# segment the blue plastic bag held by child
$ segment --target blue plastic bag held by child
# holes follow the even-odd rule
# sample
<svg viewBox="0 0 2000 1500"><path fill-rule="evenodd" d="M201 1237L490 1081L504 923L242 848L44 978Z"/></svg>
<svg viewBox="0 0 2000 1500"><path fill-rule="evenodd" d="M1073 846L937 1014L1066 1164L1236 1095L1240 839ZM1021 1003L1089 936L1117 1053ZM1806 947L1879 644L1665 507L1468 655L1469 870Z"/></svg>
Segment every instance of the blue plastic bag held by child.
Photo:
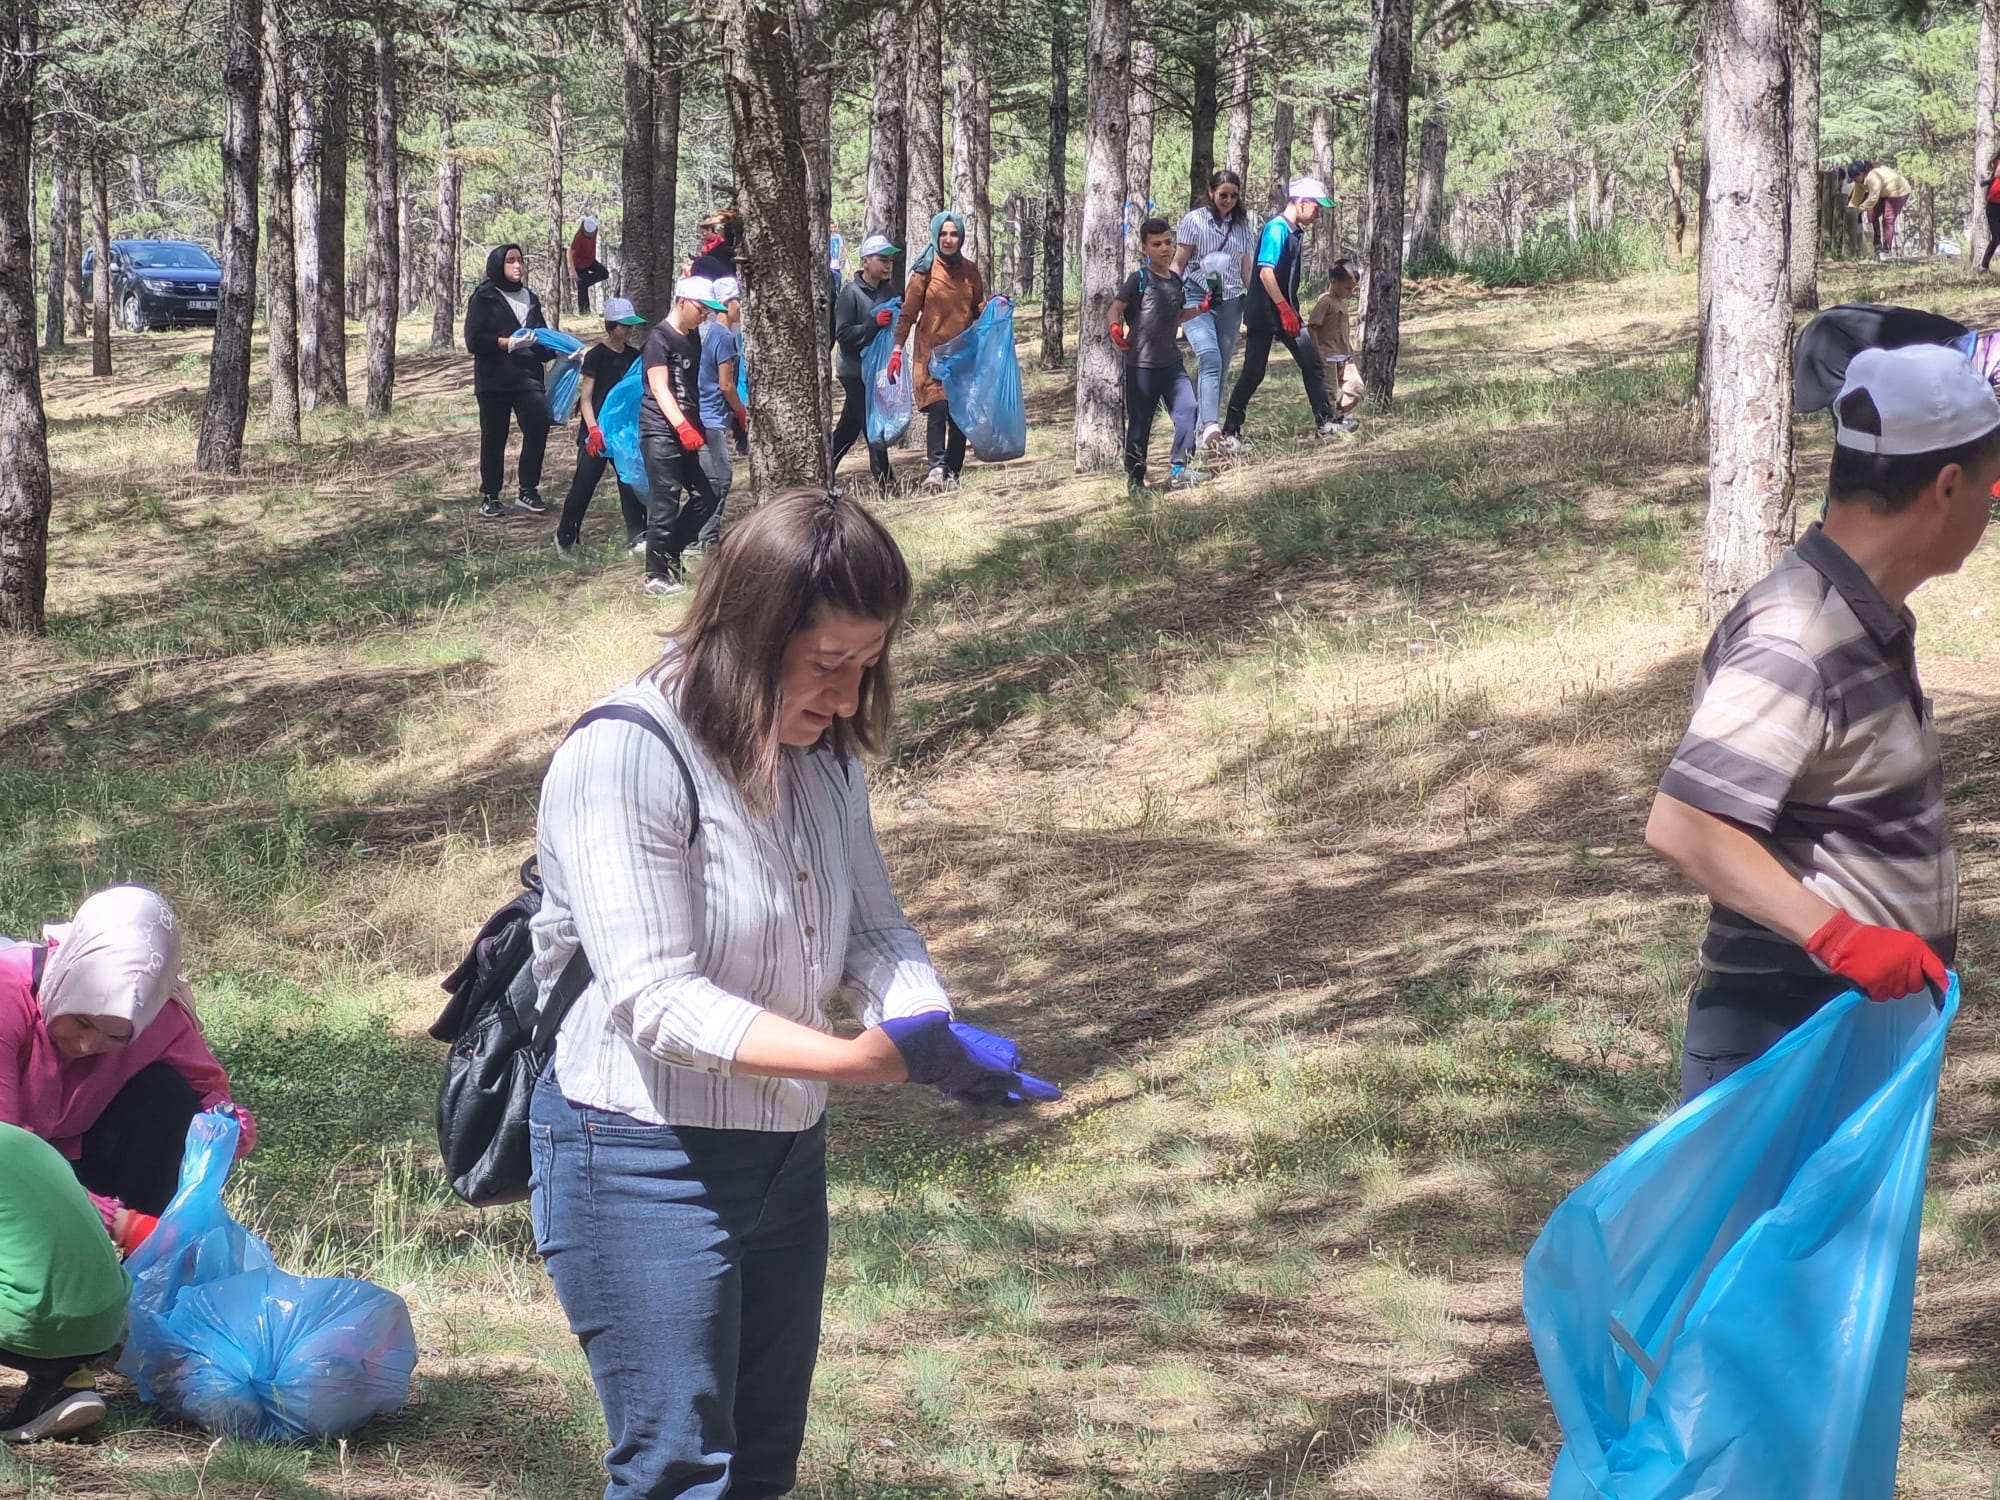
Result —
<svg viewBox="0 0 2000 1500"><path fill-rule="evenodd" d="M142 1399L218 1434L291 1442L338 1436L405 1404L416 1359L414 1334L404 1299L372 1283L355 1279L294 1276L277 1269L266 1244L233 1220L222 1203L222 1186L233 1161L240 1127L232 1114L214 1110L194 1117L177 1192L152 1234L126 1264L133 1281L126 1346L117 1368L134 1381Z"/></svg>
<svg viewBox="0 0 2000 1500"><path fill-rule="evenodd" d="M909 357L905 355L904 366L900 375L892 378L888 371L889 358L895 347L893 319L891 326L881 327L863 352L863 384L866 401L866 438L870 444L893 445L901 439L911 420L914 407ZM889 298L881 306L899 314L902 298Z"/></svg>
<svg viewBox="0 0 2000 1500"><path fill-rule="evenodd" d="M944 389L951 416L962 430L974 455L982 461L997 462L1019 458L1025 453L1026 419L1020 370L1015 349L1011 300L995 295L971 328L931 350L929 371Z"/></svg>
<svg viewBox="0 0 2000 1500"><path fill-rule="evenodd" d="M574 409L580 385L580 365L567 357L584 349L582 341L562 330L538 328L531 330L517 330L517 336L525 332L538 347L565 357L547 396L552 420L557 425L566 425Z"/></svg>
<svg viewBox="0 0 2000 1500"><path fill-rule="evenodd" d="M644 500L650 498L650 488L639 446L639 410L643 393L643 366L636 362L597 406L598 424L604 435L606 449L619 479Z"/></svg>
<svg viewBox="0 0 2000 1500"><path fill-rule="evenodd" d="M1941 1006L1928 994L1875 1004L1852 992L1835 999L1761 1058L1689 1102L1618 1155L1556 1208L1524 1264L1523 1311L1552 1405L1567 1439L1549 1490L1553 1500L1890 1500L1895 1487L1927 1156L1945 1038L1960 999L1956 978Z"/></svg>

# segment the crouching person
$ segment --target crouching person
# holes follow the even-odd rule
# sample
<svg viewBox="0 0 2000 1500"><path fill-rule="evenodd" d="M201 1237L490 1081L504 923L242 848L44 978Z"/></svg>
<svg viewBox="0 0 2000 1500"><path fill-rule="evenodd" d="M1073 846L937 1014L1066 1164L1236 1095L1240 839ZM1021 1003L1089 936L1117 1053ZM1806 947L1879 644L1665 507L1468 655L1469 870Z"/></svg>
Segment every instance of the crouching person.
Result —
<svg viewBox="0 0 2000 1500"><path fill-rule="evenodd" d="M1013 1045L954 1021L944 986L894 895L872 826L860 752L880 750L893 717L889 655L911 597L910 572L888 531L858 504L818 491L791 491L767 501L731 530L700 580L692 608L654 669L604 701L644 720L597 719L574 733L555 755L541 793L538 849L545 901L534 922L534 967L545 1005L580 946L593 973L560 1024L554 1057L531 1096L532 1231L596 1383L609 1430L607 1500L780 1497L793 1489L817 1350L828 1246L825 1109L827 1086L919 1082L982 1105L1060 1097L1054 1088L1017 1071ZM835 1034L830 1004L843 990L866 1028L857 1037Z"/></svg>

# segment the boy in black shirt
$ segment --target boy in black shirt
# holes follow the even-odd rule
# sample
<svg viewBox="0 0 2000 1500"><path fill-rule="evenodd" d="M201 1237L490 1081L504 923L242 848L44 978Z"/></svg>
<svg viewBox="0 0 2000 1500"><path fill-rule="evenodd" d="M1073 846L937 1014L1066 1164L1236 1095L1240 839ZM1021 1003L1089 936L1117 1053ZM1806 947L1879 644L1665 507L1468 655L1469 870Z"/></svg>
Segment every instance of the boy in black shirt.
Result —
<svg viewBox="0 0 2000 1500"><path fill-rule="evenodd" d="M559 556L573 556L579 539L581 522L608 463L604 435L596 417L600 405L640 358L640 350L629 346L633 328L646 326L629 299L613 296L604 302L606 337L583 357L578 407L581 417L578 434L579 449L572 482L558 522L555 545ZM642 551L647 533L647 507L621 478L617 481L628 546Z"/></svg>
<svg viewBox="0 0 2000 1500"><path fill-rule="evenodd" d="M1139 226L1146 263L1126 279L1109 311L1109 333L1125 358L1127 427L1124 460L1131 490L1145 489L1147 451L1156 408L1165 403L1173 421L1169 489L1187 488L1205 477L1187 466L1194 446L1198 410L1194 387L1187 374L1178 345L1180 325L1210 310L1207 295L1190 305L1184 280L1171 269L1175 246L1174 228L1161 218L1148 218ZM1129 336L1124 326L1130 314Z"/></svg>
<svg viewBox="0 0 2000 1500"><path fill-rule="evenodd" d="M639 410L640 449L651 493L647 539L645 592L668 596L684 590L682 555L720 502L699 460L705 438L699 422L699 329L711 312L723 310L711 280L689 276L676 283L672 310L648 335L642 355L644 391Z"/></svg>

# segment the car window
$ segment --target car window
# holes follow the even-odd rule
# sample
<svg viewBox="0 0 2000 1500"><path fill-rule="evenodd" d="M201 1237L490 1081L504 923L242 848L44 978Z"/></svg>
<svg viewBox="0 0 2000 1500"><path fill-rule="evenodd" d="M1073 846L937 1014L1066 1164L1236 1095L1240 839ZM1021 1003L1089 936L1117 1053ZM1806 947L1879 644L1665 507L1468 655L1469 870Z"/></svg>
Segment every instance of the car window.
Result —
<svg viewBox="0 0 2000 1500"><path fill-rule="evenodd" d="M148 246L133 253L133 262L137 267L147 269L169 269L180 268L217 269L216 262L201 248L192 244L162 243Z"/></svg>

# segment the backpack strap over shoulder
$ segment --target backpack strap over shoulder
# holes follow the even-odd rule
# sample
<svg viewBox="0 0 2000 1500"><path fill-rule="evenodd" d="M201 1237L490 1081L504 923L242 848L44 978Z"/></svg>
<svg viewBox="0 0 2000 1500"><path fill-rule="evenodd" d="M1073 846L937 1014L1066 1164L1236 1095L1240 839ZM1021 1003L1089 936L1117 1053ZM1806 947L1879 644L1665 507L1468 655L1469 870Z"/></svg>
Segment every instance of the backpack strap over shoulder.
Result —
<svg viewBox="0 0 2000 1500"><path fill-rule="evenodd" d="M618 720L639 726L657 739L669 752L681 774L690 813L688 846L693 847L700 827L700 803L695 781L684 755L667 729L655 716L634 705L626 704L603 704L586 711L572 726L565 739L590 723L606 720Z"/></svg>

